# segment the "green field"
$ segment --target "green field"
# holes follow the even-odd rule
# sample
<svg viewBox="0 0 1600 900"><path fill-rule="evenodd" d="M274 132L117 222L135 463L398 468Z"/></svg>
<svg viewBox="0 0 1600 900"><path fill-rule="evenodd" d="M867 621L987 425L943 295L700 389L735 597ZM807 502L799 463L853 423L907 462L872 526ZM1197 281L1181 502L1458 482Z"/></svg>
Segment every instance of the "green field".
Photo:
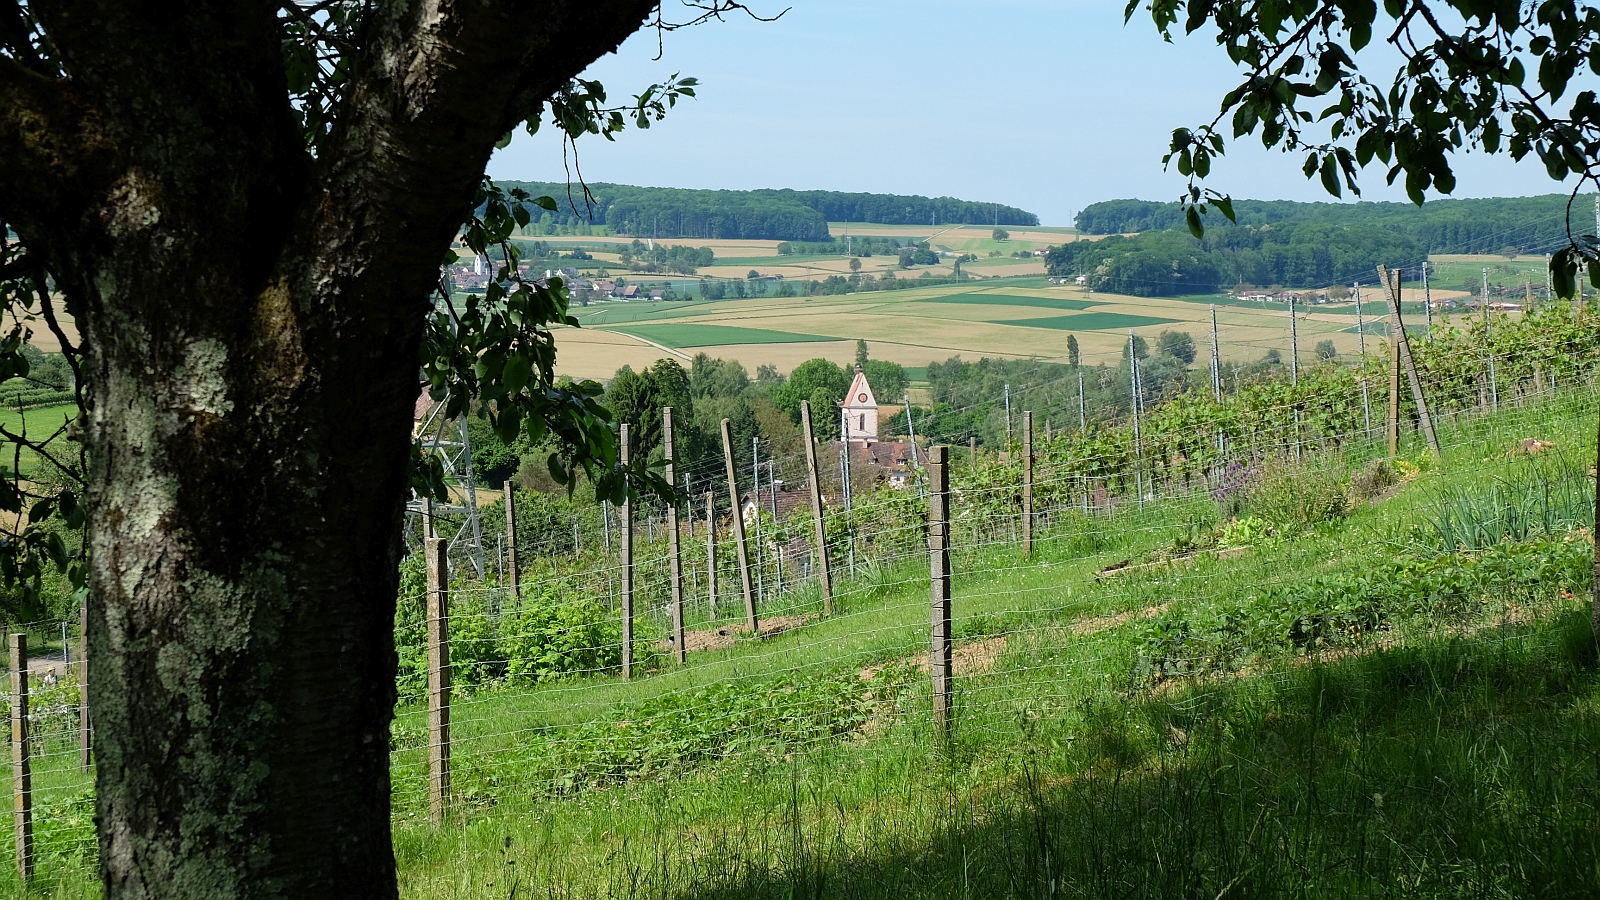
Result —
<svg viewBox="0 0 1600 900"><path fill-rule="evenodd" d="M1064 298L1056 298L1014 294L990 293L963 293L929 297L921 301L928 303L942 303L1031 307L1066 310L1083 310L1105 304L1098 302Z"/></svg>
<svg viewBox="0 0 1600 900"><path fill-rule="evenodd" d="M75 403L35 408L20 412L13 408L0 408L0 425L15 434L23 434L32 439L42 439L50 436L65 422L76 416L78 412ZM25 478L50 477L56 470L32 450L24 448L20 453L20 469ZM78 446L58 438L51 452L61 454L65 458L75 458ZM8 455L0 464L6 471L10 471L17 460Z"/></svg>
<svg viewBox="0 0 1600 900"><path fill-rule="evenodd" d="M1130 329L1172 323L1180 320L1120 313L1102 312L1092 312L1078 315L1006 320L999 320L996 324L1081 332Z"/></svg>
<svg viewBox="0 0 1600 900"><path fill-rule="evenodd" d="M839 338L808 334L732 326L689 324L657 324L619 327L612 330L634 335L672 348L725 346L729 345L794 343L835 341Z"/></svg>

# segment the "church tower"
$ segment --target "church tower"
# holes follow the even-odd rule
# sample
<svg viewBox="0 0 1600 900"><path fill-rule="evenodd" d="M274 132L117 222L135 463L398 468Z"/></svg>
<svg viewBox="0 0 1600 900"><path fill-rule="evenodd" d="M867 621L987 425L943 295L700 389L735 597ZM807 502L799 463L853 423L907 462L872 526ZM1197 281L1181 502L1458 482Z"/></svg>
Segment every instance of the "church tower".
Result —
<svg viewBox="0 0 1600 900"><path fill-rule="evenodd" d="M857 366L853 382L841 406L844 418L846 439L851 442L870 444L878 441L878 423L879 407L862 369Z"/></svg>

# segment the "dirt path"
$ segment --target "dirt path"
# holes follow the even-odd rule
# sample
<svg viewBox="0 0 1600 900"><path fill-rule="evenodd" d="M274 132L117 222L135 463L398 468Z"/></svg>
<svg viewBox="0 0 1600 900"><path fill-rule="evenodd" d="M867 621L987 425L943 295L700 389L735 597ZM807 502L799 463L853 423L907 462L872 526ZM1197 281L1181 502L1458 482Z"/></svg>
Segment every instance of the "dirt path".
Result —
<svg viewBox="0 0 1600 900"><path fill-rule="evenodd" d="M685 633L685 647L687 652L716 651L733 647L741 635L747 635L750 631L745 623L734 623L714 629L691 631ZM758 619L759 629L758 638L767 638L808 623L818 618L817 614L808 614L770 617ZM661 650L671 650L671 639L660 643Z"/></svg>

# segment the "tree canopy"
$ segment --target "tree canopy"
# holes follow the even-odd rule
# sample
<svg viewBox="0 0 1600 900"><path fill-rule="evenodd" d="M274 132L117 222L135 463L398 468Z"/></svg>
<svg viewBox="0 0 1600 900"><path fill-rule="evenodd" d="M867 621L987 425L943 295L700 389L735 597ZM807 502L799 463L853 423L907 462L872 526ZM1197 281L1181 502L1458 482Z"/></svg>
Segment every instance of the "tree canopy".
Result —
<svg viewBox="0 0 1600 900"><path fill-rule="evenodd" d="M1600 186L1600 101L1584 81L1600 68L1600 20L1594 10L1570 0L1522 3L1511 0L1415 0L1290 2L1271 0L1220 3L1215 0L1128 0L1124 15L1130 19L1143 6L1164 39L1212 28L1216 44L1243 73L1238 85L1223 97L1216 117L1197 126L1176 128L1165 161L1190 180L1181 202L1187 226L1197 236L1203 233L1205 214L1214 208L1230 221L1237 217L1232 197L1202 185L1230 139L1257 136L1264 146L1301 155L1303 172L1334 196L1359 195L1359 170L1373 163L1382 165L1387 183L1401 182L1413 203L1422 204L1431 191L1448 195L1457 187L1452 155L1466 149L1508 154L1516 161L1535 157L1554 181L1573 177L1573 195L1586 184ZM1577 265L1587 263L1592 280L1600 287L1600 238L1579 233L1554 255L1552 267L1558 293L1572 295ZM1370 78L1357 62L1377 35L1400 56L1390 75Z"/></svg>

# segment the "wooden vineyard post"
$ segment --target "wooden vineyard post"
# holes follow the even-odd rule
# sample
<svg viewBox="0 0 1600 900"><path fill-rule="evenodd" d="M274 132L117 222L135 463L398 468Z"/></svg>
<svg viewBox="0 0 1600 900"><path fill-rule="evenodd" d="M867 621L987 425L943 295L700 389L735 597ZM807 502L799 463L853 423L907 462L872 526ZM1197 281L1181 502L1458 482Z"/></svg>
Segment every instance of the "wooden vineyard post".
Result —
<svg viewBox="0 0 1600 900"><path fill-rule="evenodd" d="M1426 401L1424 388L1416 367L1402 319L1399 285L1392 281L1384 266L1380 265L1377 270L1385 283L1396 328L1396 338L1400 361L1404 365L1422 429L1430 450L1438 458L1441 452Z"/></svg>
<svg viewBox="0 0 1600 900"><path fill-rule="evenodd" d="M1022 550L1025 558L1030 558L1033 550L1034 510L1034 482L1033 420L1031 411L1023 411L1023 443L1022 528Z"/></svg>
<svg viewBox="0 0 1600 900"><path fill-rule="evenodd" d="M88 630L89 618L87 600L80 608L80 626L78 668L79 702L79 735L80 767L87 772L92 762L92 734L90 714L88 679L89 674L88 653Z"/></svg>
<svg viewBox="0 0 1600 900"><path fill-rule="evenodd" d="M515 609L520 614L520 571L518 559L517 524L513 481L508 479L504 483L504 493L506 512L506 544L507 578Z"/></svg>
<svg viewBox="0 0 1600 900"><path fill-rule="evenodd" d="M11 704L11 738L13 761L15 852L19 877L24 881L31 880L34 871L30 744L28 721L29 711L26 634L13 632L10 636Z"/></svg>
<svg viewBox="0 0 1600 900"><path fill-rule="evenodd" d="M741 577L747 622L746 623L752 635L758 634L758 621L750 561L737 485L732 444L730 420L724 418L721 422L721 434L724 450L725 464L730 500L730 516L735 539L739 570Z"/></svg>
<svg viewBox="0 0 1600 900"><path fill-rule="evenodd" d="M943 446L930 447L928 456L929 472L928 520L931 563L931 641L929 666L932 679L934 724L941 734L947 737L951 727L951 680L953 659L951 641L952 620L949 539L949 497L948 447Z"/></svg>
<svg viewBox="0 0 1600 900"><path fill-rule="evenodd" d="M678 663L686 662L682 554L678 505L675 500L668 505L667 524L669 534L670 584L672 608L672 640ZM664 477L668 484L675 484L673 409L668 407L663 409L663 442L665 469Z"/></svg>
<svg viewBox="0 0 1600 900"><path fill-rule="evenodd" d="M1400 363L1397 345L1397 329L1392 322L1389 343L1389 401L1387 430L1388 444L1388 455L1391 459L1397 456L1398 444L1399 390Z"/></svg>
<svg viewBox="0 0 1600 900"><path fill-rule="evenodd" d="M717 530L714 503L714 492L708 490L705 497L706 507L707 578L708 594L708 617L715 621L718 589L718 574L716 544L716 534Z"/></svg>
<svg viewBox="0 0 1600 900"><path fill-rule="evenodd" d="M802 436L805 446L816 539L818 568L823 594L824 616L833 616L833 589L831 579L831 570L826 539L825 521L819 477L819 469L816 456L816 445L809 401L801 400Z"/></svg>
<svg viewBox="0 0 1600 900"><path fill-rule="evenodd" d="M450 795L451 738L450 733L451 664L450 659L448 611L448 564L446 554L446 541L431 537L424 544L427 581L427 657L429 752L429 797L430 819L435 828L442 824Z"/></svg>
<svg viewBox="0 0 1600 900"><path fill-rule="evenodd" d="M619 530L621 555L622 605L621 672L623 680L631 680L633 655L634 619L634 573L633 540L634 522L631 492L625 492L621 511L622 519ZM630 462L630 424L622 423L619 428L619 462L625 474Z"/></svg>

